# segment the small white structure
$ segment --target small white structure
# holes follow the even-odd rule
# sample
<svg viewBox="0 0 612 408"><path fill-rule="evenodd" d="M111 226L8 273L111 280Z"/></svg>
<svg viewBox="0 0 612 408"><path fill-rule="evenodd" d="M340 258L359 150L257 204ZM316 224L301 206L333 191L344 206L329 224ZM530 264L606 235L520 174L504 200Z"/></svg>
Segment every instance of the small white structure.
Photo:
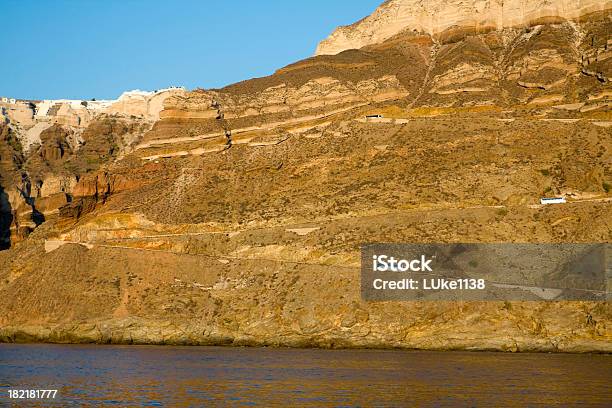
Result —
<svg viewBox="0 0 612 408"><path fill-rule="evenodd" d="M8 103L8 98L6 97L2 97L1 100L1 102L6 103Z"/></svg>
<svg viewBox="0 0 612 408"><path fill-rule="evenodd" d="M381 114L369 114L371 115L366 115L366 119L370 119L381 118L385 117Z"/></svg>
<svg viewBox="0 0 612 408"><path fill-rule="evenodd" d="M542 198L541 197L540 202L542 205L559 204L563 204L567 203L567 199L566 201L565 197L555 197L553 198Z"/></svg>

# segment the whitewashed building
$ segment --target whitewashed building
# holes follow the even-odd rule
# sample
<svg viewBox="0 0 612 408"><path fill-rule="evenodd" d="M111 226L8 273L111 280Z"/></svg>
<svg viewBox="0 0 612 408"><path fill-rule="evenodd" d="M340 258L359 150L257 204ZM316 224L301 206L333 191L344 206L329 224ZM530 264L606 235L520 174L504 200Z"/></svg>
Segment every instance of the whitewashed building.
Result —
<svg viewBox="0 0 612 408"><path fill-rule="evenodd" d="M540 199L540 203L543 205L559 204L563 204L567 203L567 201L565 197L556 197L552 198L542 198Z"/></svg>

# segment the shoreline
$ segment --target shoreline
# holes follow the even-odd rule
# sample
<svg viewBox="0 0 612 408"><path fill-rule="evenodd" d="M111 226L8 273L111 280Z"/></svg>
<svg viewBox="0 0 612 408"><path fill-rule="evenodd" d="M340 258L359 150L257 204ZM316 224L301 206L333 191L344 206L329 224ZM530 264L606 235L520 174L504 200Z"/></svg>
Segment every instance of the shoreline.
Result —
<svg viewBox="0 0 612 408"><path fill-rule="evenodd" d="M576 339L566 344L556 346L541 339L523 339L519 342L505 338L483 337L472 339L447 338L442 340L436 339L437 345L422 341L383 341L375 339L351 338L337 338L321 336L263 336L259 337L221 333L205 335L184 332L182 337L159 331L155 335L151 334L136 337L134 331L123 331L113 330L105 333L98 331L96 336L91 331L79 330L68 330L63 326L53 327L29 326L0 328L0 344L24 344L77 345L198 347L249 348L341 350L379 350L402 351L463 352L489 352L509 354L575 354L612 355L612 344L609 340ZM137 330L156 330L149 327L142 327Z"/></svg>
<svg viewBox="0 0 612 408"><path fill-rule="evenodd" d="M312 350L335 351L390 351L415 352L469 353L522 354L542 354L565 355L601 355L612 356L612 351L602 350L581 351L571 350L537 350L533 349L516 351L484 348L421 348L373 346L369 347L328 347L306 346L292 346L261 344L219 344L213 343L207 344L203 343L197 344L153 343L126 343L78 342L22 341L16 341L12 342L1 339L0 345L22 345L26 346L31 345L74 346L107 346L142 347L174 347L197 348L201 347L210 348L245 349L267 349L290 350Z"/></svg>

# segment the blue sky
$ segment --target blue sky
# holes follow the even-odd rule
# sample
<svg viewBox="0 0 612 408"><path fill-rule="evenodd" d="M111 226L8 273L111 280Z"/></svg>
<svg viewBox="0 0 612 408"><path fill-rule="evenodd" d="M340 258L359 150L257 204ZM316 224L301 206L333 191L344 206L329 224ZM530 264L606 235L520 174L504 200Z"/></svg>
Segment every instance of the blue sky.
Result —
<svg viewBox="0 0 612 408"><path fill-rule="evenodd" d="M0 95L26 99L90 99L117 98L123 90L138 89L150 90L171 86L214 88L249 78L268 75L283 66L312 55L317 43L324 38L338 25L350 24L371 13L383 0L196 0L172 1L143 0L67 1L1 0L0 20L3 36L0 64Z"/></svg>

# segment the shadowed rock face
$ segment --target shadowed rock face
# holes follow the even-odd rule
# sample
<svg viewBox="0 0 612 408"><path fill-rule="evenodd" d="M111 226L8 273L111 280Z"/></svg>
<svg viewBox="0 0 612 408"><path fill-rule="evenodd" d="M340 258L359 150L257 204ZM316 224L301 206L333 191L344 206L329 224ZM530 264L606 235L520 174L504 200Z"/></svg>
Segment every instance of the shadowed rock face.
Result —
<svg viewBox="0 0 612 408"><path fill-rule="evenodd" d="M598 14L587 20L481 32L456 31L444 41L430 34L403 32L363 48L310 58L277 70L276 74L213 90L198 90L168 97L157 121L104 114L83 129L63 125L43 130L40 147L3 157L2 166L7 194L22 229L32 214L11 186L30 180L29 195L45 220L0 257L0 339L11 342L32 340L139 343L269 345L340 347L395 347L555 351L610 351L610 305L584 302L548 303L493 302L369 303L360 300L359 247L366 242L607 242L612 229L610 107L609 18ZM537 207L540 197L567 195L569 205ZM58 155L57 140L70 146Z"/></svg>
<svg viewBox="0 0 612 408"><path fill-rule="evenodd" d="M10 203L8 199L8 194L5 193L4 189L0 186L0 250L5 250L11 247L11 227L13 219L12 209Z"/></svg>

